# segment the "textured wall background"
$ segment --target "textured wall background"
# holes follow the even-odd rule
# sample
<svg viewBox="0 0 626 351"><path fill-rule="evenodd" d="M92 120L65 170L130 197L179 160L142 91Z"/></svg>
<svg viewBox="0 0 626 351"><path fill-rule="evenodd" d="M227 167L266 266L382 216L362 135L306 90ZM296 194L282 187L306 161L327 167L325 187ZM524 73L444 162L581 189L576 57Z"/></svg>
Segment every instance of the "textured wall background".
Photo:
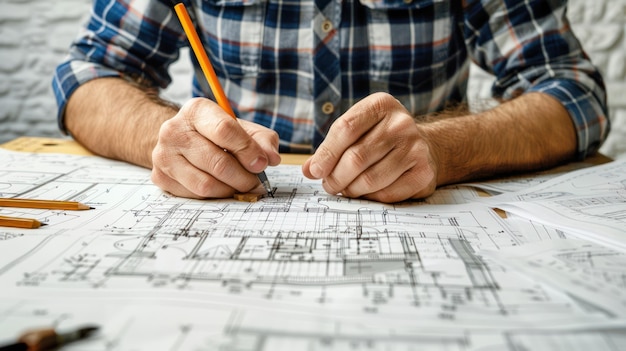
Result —
<svg viewBox="0 0 626 351"><path fill-rule="evenodd" d="M60 137L55 118L56 109L51 87L52 71L65 55L69 44L89 12L91 4L90 0L59 0L55 1L29 0L0 0L0 143L25 135ZM570 0L569 15L575 31L596 65L600 67L607 82L613 127L611 135L600 151L614 158L626 157L626 0ZM191 74L189 63L184 59L173 67L174 83L163 94L176 101L185 101L190 95L189 78ZM473 68L470 83L470 101L489 97L491 78L483 72Z"/></svg>

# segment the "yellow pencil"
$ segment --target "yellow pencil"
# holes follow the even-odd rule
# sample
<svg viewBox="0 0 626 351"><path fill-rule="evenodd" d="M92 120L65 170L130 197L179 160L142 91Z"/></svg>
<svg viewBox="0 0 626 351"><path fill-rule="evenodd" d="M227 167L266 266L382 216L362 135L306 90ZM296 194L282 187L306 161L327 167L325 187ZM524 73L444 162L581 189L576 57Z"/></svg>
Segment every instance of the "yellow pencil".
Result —
<svg viewBox="0 0 626 351"><path fill-rule="evenodd" d="M183 3L178 3L174 8L193 51L197 59L203 73L214 95L219 106L229 114L233 118L237 118L228 100L210 61L192 21Z"/></svg>
<svg viewBox="0 0 626 351"><path fill-rule="evenodd" d="M14 217L0 216L0 227L11 227L27 229L34 229L47 224L42 223L35 219L27 218L20 218Z"/></svg>
<svg viewBox="0 0 626 351"><path fill-rule="evenodd" d="M31 208L38 209L61 210L84 210L93 209L93 208L78 202L67 201L49 200L28 199L14 198L0 198L0 207L8 207Z"/></svg>
<svg viewBox="0 0 626 351"><path fill-rule="evenodd" d="M203 46L187 10L183 2L174 6L175 11L179 19L203 73L212 91L219 106L233 118L236 119L236 116L222 88L218 78L211 64L207 54ZM256 174L269 196L274 197L270 183L264 171Z"/></svg>

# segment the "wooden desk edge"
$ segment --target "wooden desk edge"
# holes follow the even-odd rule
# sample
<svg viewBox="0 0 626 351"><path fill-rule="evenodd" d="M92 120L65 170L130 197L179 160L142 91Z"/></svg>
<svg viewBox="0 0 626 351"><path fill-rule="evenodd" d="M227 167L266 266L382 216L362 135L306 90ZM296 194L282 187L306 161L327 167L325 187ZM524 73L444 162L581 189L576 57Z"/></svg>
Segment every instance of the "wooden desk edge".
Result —
<svg viewBox="0 0 626 351"><path fill-rule="evenodd" d="M55 153L94 156L94 154L72 139L55 138L33 137L20 137L0 145L3 148L14 151L41 153Z"/></svg>
<svg viewBox="0 0 626 351"><path fill-rule="evenodd" d="M6 143L0 145L2 148L14 151L44 153L57 153L79 155L93 156L94 154L72 139L36 137L20 137ZM294 165L301 165L311 156L307 154L281 154L282 161L281 164Z"/></svg>

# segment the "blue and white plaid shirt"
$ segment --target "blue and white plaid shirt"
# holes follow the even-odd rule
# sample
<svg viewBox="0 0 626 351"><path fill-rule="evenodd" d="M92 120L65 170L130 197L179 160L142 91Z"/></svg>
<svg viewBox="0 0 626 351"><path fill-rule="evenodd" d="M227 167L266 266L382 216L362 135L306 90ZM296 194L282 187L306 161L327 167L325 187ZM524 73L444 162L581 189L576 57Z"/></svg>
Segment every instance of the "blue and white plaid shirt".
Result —
<svg viewBox="0 0 626 351"><path fill-rule="evenodd" d="M572 32L566 17L566 0L487 0L481 1L416 0L186 0L189 10L195 13L203 42L237 116L272 128L280 134L282 152L311 152L323 139L332 122L357 101L374 92L389 92L416 116L443 109L447 104L465 101L470 59L496 76L493 95L507 99L524 92L541 91L558 99L570 113L578 134L578 151L581 158L597 150L609 131L604 83L600 74L590 62ZM53 86L58 103L59 125L64 130L63 113L68 97L81 84L98 77L113 76L131 77L164 89L171 81L168 71L169 64L178 59L179 48L189 45L169 0L96 0L90 19L71 48L68 59L57 68ZM202 95L198 83L194 79L194 95Z"/></svg>

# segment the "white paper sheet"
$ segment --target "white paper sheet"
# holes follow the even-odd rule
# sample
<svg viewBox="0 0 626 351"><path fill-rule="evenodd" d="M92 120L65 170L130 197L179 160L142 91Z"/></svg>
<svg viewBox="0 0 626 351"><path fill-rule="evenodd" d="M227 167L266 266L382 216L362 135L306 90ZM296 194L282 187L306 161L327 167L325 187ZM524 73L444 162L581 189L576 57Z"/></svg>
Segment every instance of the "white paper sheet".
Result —
<svg viewBox="0 0 626 351"><path fill-rule="evenodd" d="M512 350L554 339L578 345L596 344L599 350L624 342L619 333L626 330L624 315L607 315L601 308L591 308L577 297L532 280L500 264L487 262L477 253L484 249L495 251L550 237L516 230L487 206L473 201L473 191L452 187L426 201L386 204L327 195L318 181L305 180L298 167L282 166L266 170L276 190L276 197L249 203L230 200L192 200L168 196L150 182L148 170L100 158L47 154L26 154L0 151L0 196L77 200L96 208L80 212L1 208L2 215L35 217L49 225L36 230L0 229L0 340L15 337L20 330L40 323L65 327L88 322L102 325L101 335L74 347L83 350L212 350L216 348L246 350L293 350L295 345L309 350L373 349L430 349L479 350L491 345L499 349ZM551 342L555 350L566 344Z"/></svg>
<svg viewBox="0 0 626 351"><path fill-rule="evenodd" d="M570 294L602 309L609 314L626 315L626 254L587 241L577 240L554 240L538 242L517 247L507 248L497 251L482 250L481 254L489 257L516 271L521 272L534 279Z"/></svg>
<svg viewBox="0 0 626 351"><path fill-rule="evenodd" d="M488 198L482 198L478 200L490 205L516 214L537 222L550 225L582 238L617 249L626 251L626 160L619 160L604 165L591 167L566 174L525 190L517 192L504 194Z"/></svg>

